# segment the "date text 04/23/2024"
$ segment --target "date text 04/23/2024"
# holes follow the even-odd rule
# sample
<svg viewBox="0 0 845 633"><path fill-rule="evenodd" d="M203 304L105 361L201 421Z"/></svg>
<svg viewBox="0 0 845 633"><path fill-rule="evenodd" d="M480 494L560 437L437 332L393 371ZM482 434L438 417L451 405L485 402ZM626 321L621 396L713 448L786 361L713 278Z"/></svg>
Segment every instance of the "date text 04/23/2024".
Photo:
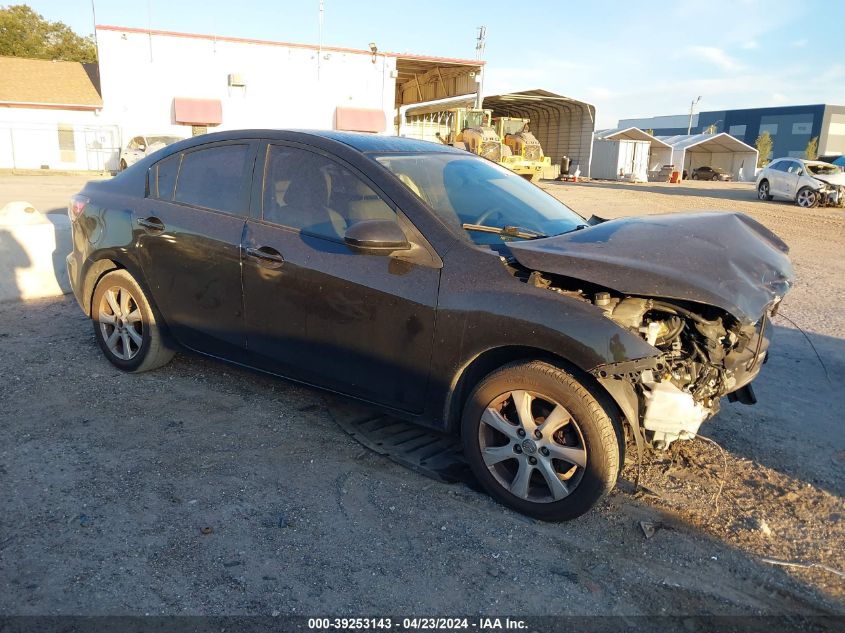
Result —
<svg viewBox="0 0 845 633"><path fill-rule="evenodd" d="M526 622L520 619L491 617L472 618L460 617L455 618L445 617L408 617L402 618L380 617L371 617L367 618L308 618L308 629L319 631L346 630L387 630L410 631L469 630L480 631L521 630L527 627Z"/></svg>

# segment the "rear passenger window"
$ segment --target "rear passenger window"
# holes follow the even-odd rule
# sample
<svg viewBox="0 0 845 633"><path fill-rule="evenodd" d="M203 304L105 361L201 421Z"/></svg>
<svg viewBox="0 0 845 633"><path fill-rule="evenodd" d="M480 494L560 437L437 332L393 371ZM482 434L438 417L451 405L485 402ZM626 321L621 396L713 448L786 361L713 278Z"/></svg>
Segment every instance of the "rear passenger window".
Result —
<svg viewBox="0 0 845 633"><path fill-rule="evenodd" d="M177 182L175 196L176 201L233 214L247 214L247 196L249 180L247 170L247 160L249 153L249 146L245 144L236 144L207 148L183 154Z"/></svg>
<svg viewBox="0 0 845 633"><path fill-rule="evenodd" d="M149 182L150 196L164 200L172 200L173 194L180 162L181 154L177 154L155 164L150 170Z"/></svg>

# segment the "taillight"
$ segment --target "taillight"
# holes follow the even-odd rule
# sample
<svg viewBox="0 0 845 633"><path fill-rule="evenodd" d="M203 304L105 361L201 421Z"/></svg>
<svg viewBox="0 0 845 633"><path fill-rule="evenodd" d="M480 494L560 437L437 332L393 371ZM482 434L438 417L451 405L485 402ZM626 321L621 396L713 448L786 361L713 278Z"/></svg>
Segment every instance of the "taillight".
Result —
<svg viewBox="0 0 845 633"><path fill-rule="evenodd" d="M83 196L78 194L71 197L68 206L68 215L71 221L75 221L81 214L86 206L91 200L85 196Z"/></svg>

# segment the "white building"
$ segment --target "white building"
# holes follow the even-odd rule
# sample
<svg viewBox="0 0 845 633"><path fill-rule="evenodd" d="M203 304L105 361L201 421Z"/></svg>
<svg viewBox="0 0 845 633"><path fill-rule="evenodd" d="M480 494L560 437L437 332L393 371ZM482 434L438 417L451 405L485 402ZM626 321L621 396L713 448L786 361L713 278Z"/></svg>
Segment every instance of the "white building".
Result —
<svg viewBox="0 0 845 633"><path fill-rule="evenodd" d="M164 133L186 136L216 129L263 128L339 129L394 134L395 108L409 100L422 100L426 95L449 96L475 91L476 84L472 77L481 70L481 62L378 52L377 48L362 50L107 26L97 26L103 102L103 118L120 125L124 142L135 135Z"/></svg>

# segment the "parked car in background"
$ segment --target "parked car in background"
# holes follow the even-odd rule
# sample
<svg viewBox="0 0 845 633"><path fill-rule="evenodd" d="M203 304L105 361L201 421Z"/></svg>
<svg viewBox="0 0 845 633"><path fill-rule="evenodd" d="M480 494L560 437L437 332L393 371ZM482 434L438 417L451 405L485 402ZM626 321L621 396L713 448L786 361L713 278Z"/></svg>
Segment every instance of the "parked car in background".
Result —
<svg viewBox="0 0 845 633"><path fill-rule="evenodd" d="M839 167L830 163L793 158L781 158L773 161L760 171L756 179L758 198L762 200L771 200L775 197L791 200L803 208L812 208L821 204L827 206L843 206L845 202L845 175Z"/></svg>
<svg viewBox="0 0 845 633"><path fill-rule="evenodd" d="M725 181L732 181L732 175L723 169L718 167L706 166L702 166L692 170L691 178L694 180Z"/></svg>
<svg viewBox="0 0 845 633"><path fill-rule="evenodd" d="M129 166L144 158L148 155L156 151L183 139L177 136L165 135L152 135L150 136L139 136L133 137L127 145L121 152L119 162L119 170L123 171Z"/></svg>
<svg viewBox="0 0 845 633"><path fill-rule="evenodd" d="M672 214L612 220L585 219L535 185L491 161L450 146L403 138L328 131L233 130L185 140L139 162L111 180L91 182L69 202L74 248L66 260L73 291L107 360L126 373L150 370L168 363L177 344L211 356L366 401L390 413L443 432L460 434L473 473L492 496L520 512L546 520L570 519L585 512L613 487L624 462L626 424L638 442L658 448L695 437L700 425L718 411L722 397L748 404L756 402L750 384L762 369L769 345L767 321L793 283L787 245L756 221L739 213ZM311 431L330 457L331 440ZM147 415L164 415L152 397Z"/></svg>

